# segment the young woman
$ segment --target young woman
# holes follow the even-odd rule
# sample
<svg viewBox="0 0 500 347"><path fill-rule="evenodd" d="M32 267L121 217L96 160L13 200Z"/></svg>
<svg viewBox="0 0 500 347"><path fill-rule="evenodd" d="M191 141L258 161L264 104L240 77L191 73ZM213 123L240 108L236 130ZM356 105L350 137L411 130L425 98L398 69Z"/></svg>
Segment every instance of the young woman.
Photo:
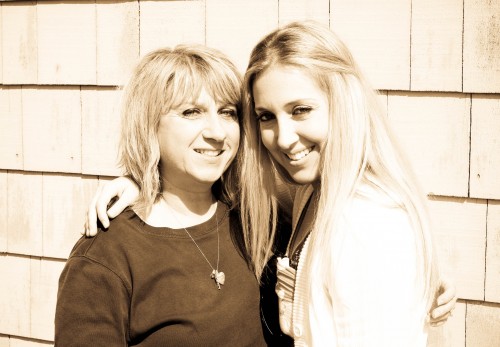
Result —
<svg viewBox="0 0 500 347"><path fill-rule="evenodd" d="M275 201L277 194L272 173L277 173L281 178L299 186L295 195L292 221L293 232L285 257L279 260L277 292L280 302L280 323L283 331L294 338L296 346L320 346L326 343L333 346L426 346L427 335L426 314L434 304L439 278L435 250L428 224L423 200L409 170L390 133L385 116L378 107L376 94L366 82L346 46L329 29L314 23L306 22L290 24L269 34L253 50L245 77L243 91L245 137L243 143L241 210L246 243L257 268L262 267L271 246L268 235L255 232L273 224L276 213Z"/></svg>
<svg viewBox="0 0 500 347"><path fill-rule="evenodd" d="M136 68L126 90L123 109L120 160L125 171L140 187L139 196L134 206L112 221L108 231L93 238L82 238L77 242L60 277L55 324L55 344L62 346L262 346L266 345L261 326L259 307L259 285L246 259L244 251L236 242L241 230L231 211L235 201L236 186L234 161L237 157L240 140L240 97L241 79L235 66L221 53L203 46L179 46L174 49L161 49L146 55Z"/></svg>
<svg viewBox="0 0 500 347"><path fill-rule="evenodd" d="M252 259L256 275L261 275L271 254L278 216L278 197L283 189L276 189L276 181L285 180L294 186L289 192L293 197L293 235L286 251L278 265L278 282L276 290L280 300L280 322L283 331L293 337L296 345L372 346L426 346L426 314L435 304L438 279L435 251L427 224L424 203L392 138L383 113L378 108L376 95L365 81L347 49L330 30L314 23L304 22L290 24L268 35L253 50L244 83L244 128L240 175L241 193L240 206L245 245ZM93 232L96 205L100 217L106 224L105 207L113 195L129 195L115 203L112 215L134 199L134 188L122 178L106 187L100 197L96 197L90 207L87 233ZM453 288L436 299L441 306L432 311L438 322L445 321L455 302Z"/></svg>

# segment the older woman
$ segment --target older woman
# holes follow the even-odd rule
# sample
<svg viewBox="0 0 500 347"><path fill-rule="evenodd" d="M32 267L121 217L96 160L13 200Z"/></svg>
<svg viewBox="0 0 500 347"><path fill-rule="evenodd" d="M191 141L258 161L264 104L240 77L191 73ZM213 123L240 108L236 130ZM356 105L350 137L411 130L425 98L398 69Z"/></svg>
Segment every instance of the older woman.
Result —
<svg viewBox="0 0 500 347"><path fill-rule="evenodd" d="M95 238L82 238L76 244L60 277L55 324L55 343L61 346L157 346L161 345L184 346L265 346L259 311L259 285L249 266L243 249L234 241L241 232L231 210L235 202L235 169L232 163L237 158L240 141L240 76L232 63L218 51L202 46L179 46L174 49L161 49L146 55L136 68L126 90L123 112L120 159L124 170L140 187L139 197L134 205L112 221L108 231L99 233Z"/></svg>

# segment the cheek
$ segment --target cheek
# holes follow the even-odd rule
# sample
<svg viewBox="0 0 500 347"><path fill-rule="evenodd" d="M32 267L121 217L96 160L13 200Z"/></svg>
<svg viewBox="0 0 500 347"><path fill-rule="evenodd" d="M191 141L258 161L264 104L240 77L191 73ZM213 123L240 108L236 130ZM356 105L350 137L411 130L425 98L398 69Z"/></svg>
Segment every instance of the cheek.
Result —
<svg viewBox="0 0 500 347"><path fill-rule="evenodd" d="M301 124L300 136L307 139L309 141L317 144L323 147L329 135L329 125L327 116L317 117Z"/></svg>
<svg viewBox="0 0 500 347"><path fill-rule="evenodd" d="M261 140L264 146L270 151L272 150L274 146L273 145L275 137L275 132L273 128L267 127L259 126L259 129Z"/></svg>
<svg viewBox="0 0 500 347"><path fill-rule="evenodd" d="M165 159L167 159L172 156L171 155L172 143L169 141L171 141L171 137L159 137L158 139L158 143L160 155L160 159L165 162Z"/></svg>
<svg viewBox="0 0 500 347"><path fill-rule="evenodd" d="M321 148L323 148L328 136L328 128L326 127L322 127L324 128L316 128L314 132L313 132L315 135L313 140L318 144L319 144Z"/></svg>
<svg viewBox="0 0 500 347"><path fill-rule="evenodd" d="M231 122L226 124L225 130L226 130L227 137L230 141L232 147L238 148L240 139L240 127L237 121Z"/></svg>
<svg viewBox="0 0 500 347"><path fill-rule="evenodd" d="M158 131L157 136L157 140L160 151L161 152L165 151L164 150L168 145L168 137L163 134L162 131Z"/></svg>
<svg viewBox="0 0 500 347"><path fill-rule="evenodd" d="M240 127L238 123L239 122L229 122L224 125L226 136L225 143L228 148L230 151L230 157L229 161L231 162L236 156L239 149L240 139L241 135L240 134Z"/></svg>

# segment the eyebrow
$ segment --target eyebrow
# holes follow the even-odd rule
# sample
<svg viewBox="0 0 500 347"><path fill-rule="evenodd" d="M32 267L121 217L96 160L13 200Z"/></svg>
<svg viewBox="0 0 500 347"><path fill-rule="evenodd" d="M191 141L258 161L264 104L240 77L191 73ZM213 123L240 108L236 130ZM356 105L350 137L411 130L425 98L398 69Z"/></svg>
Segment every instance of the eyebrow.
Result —
<svg viewBox="0 0 500 347"><path fill-rule="evenodd" d="M179 106L175 107L175 109L183 109L198 108L203 110L207 110L209 107L209 103L205 102L200 102L196 101L188 102L184 102L179 105ZM222 103L216 102L216 106L219 111L219 109L228 108L234 108L236 111L238 108L236 104L229 103Z"/></svg>
<svg viewBox="0 0 500 347"><path fill-rule="evenodd" d="M237 109L238 108L236 104L230 103L220 103L219 109L220 108L224 108L228 107Z"/></svg>
<svg viewBox="0 0 500 347"><path fill-rule="evenodd" d="M310 98L306 98L302 99L299 99L293 100L289 102L284 105L285 108L288 108L294 105L299 104L310 104L317 105L318 102L314 99ZM255 111L258 112L264 111L268 111L269 110L263 107L255 107Z"/></svg>
<svg viewBox="0 0 500 347"><path fill-rule="evenodd" d="M255 107L255 112L267 111L267 109L261 107L257 107L256 109Z"/></svg>

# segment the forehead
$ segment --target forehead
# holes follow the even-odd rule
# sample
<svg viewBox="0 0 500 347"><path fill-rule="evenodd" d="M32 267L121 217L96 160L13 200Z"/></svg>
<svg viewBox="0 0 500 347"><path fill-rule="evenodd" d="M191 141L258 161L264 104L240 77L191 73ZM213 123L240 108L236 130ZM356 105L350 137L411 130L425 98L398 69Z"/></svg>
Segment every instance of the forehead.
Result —
<svg viewBox="0 0 500 347"><path fill-rule="evenodd" d="M221 93L215 88L199 83L188 84L181 88L177 88L177 92L172 92L172 104L171 109L174 109L188 105L207 106L214 103L218 105L236 104L238 100L234 100L234 97L231 97L230 93Z"/></svg>
<svg viewBox="0 0 500 347"><path fill-rule="evenodd" d="M180 100L170 109L177 109L177 110L185 108L194 107L203 109L207 109L213 106L220 108L224 108L228 107L231 108L238 109L238 105L237 101L220 98L216 98L209 93L205 88L202 88L199 94L183 99L185 100Z"/></svg>
<svg viewBox="0 0 500 347"><path fill-rule="evenodd" d="M235 104L239 102L240 94L240 85L238 80L233 80L228 75L221 74L214 76L205 71L204 73L196 70L180 71L175 73L166 87L166 95L170 95L170 101L173 108L186 103L194 103L209 100L214 100L218 103L225 104Z"/></svg>
<svg viewBox="0 0 500 347"><path fill-rule="evenodd" d="M219 98L214 97L211 92L209 92L206 88L202 86L199 91L194 92L190 95L186 96L184 100L180 100L180 104L186 104L202 106L206 106L214 103L218 104L222 103Z"/></svg>
<svg viewBox="0 0 500 347"><path fill-rule="evenodd" d="M319 86L312 76L303 69L291 66L275 65L265 70L255 79L252 90L253 95L256 106L264 103L281 101L286 102L293 100L306 99L322 99L326 97L325 93Z"/></svg>

